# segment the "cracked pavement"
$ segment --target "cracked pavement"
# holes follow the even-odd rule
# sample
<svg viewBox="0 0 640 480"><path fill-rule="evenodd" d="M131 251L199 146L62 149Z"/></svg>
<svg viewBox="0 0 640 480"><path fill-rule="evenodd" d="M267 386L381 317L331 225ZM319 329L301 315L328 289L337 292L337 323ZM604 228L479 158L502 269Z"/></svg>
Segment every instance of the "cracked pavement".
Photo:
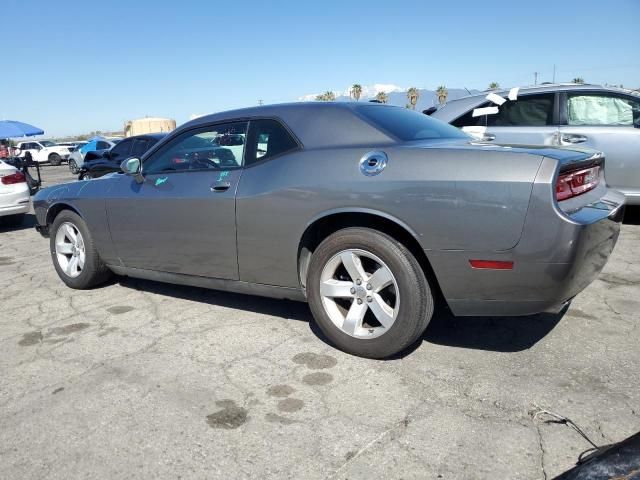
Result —
<svg viewBox="0 0 640 480"><path fill-rule="evenodd" d="M48 242L33 230L33 217L20 229L0 229L0 478L40 479L105 478L315 479L426 478L461 479L550 479L574 465L579 454L591 446L571 428L531 418L529 412L534 404L561 414L575 421L597 445L619 441L640 430L640 328L640 226L637 217L625 224L613 255L599 279L576 298L564 316L545 315L523 318L453 318L444 311L436 315L419 346L398 360L376 361L348 356L326 345L310 322L311 314L305 304L122 278L102 288L82 292L69 289L56 276L48 251ZM65 166L44 168L45 186L73 179Z"/></svg>

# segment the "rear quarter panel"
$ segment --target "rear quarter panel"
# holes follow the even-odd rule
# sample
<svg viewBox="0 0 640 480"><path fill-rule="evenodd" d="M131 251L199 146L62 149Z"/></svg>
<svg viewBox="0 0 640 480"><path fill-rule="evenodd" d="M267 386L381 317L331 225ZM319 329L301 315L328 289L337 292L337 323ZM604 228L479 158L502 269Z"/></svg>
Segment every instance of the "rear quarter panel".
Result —
<svg viewBox="0 0 640 480"><path fill-rule="evenodd" d="M413 234L426 251L442 249L496 251L514 248L521 236L533 182L542 160L541 156L511 152L508 148L489 146L482 148L441 148L436 145L422 145L382 147L390 159L385 170L377 176L367 177L360 172L359 159L373 148L318 149L298 152L256 164L244 170L238 189L237 200L238 249L240 280L293 287L299 286L297 258L300 239L309 225L326 215L341 212L367 212L384 216L403 226Z"/></svg>

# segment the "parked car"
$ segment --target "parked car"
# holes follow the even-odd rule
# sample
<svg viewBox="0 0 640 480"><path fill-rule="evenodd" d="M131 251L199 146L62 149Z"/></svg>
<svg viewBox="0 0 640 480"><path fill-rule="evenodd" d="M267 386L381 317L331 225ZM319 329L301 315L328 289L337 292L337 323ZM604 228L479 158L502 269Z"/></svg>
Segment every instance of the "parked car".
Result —
<svg viewBox="0 0 640 480"><path fill-rule="evenodd" d="M88 143L89 142L83 141L73 141L69 142L58 142L58 145L63 146L67 146L71 152L75 151L76 149L80 148Z"/></svg>
<svg viewBox="0 0 640 480"><path fill-rule="evenodd" d="M16 147L17 151L17 156L21 158L27 158L30 156L33 161L40 163L48 162L52 165L57 166L69 158L71 151L68 146L59 145L51 141L45 140L38 141L31 140L31 141L18 143Z"/></svg>
<svg viewBox="0 0 640 480"><path fill-rule="evenodd" d="M607 180L611 186L625 194L627 203L640 205L640 95L631 91L615 88L592 85L564 84L555 84L519 89L516 100L509 100L500 106L485 98L486 94L471 96L449 102L431 115L435 118L440 119L471 133L475 133L484 140L504 144L578 145L593 148L603 152L607 159ZM484 115L476 109L495 107L497 113ZM509 91L493 92L506 99Z"/></svg>
<svg viewBox="0 0 640 480"><path fill-rule="evenodd" d="M95 137L87 142L81 147L72 152L69 158L69 168L72 174L78 174L84 163L86 155L89 154L89 159L101 158L102 153L112 148L121 139L108 139L101 137Z"/></svg>
<svg viewBox="0 0 640 480"><path fill-rule="evenodd" d="M90 160L86 160L78 173L79 180L87 180L100 177L109 173L121 171L120 166L122 161L131 156L140 157L149 149L159 141L166 136L166 133L157 133L130 137L126 138L119 142L109 150L103 152L100 157Z"/></svg>
<svg viewBox="0 0 640 480"><path fill-rule="evenodd" d="M30 210L30 191L26 180L26 176L15 167L0 160L0 225L16 226L23 223L25 215Z"/></svg>
<svg viewBox="0 0 640 480"><path fill-rule="evenodd" d="M599 274L616 243L625 196L605 186L603 155L591 150L572 148L518 148L479 144L458 129L424 115L403 108L371 103L345 102L264 106L204 116L181 126L141 157L123 161L123 174L46 188L33 197L39 232L50 236L51 259L61 280L72 289L92 288L113 274L274 297L308 301L317 324L331 342L347 352L371 358L384 358L402 351L421 337L433 314L435 299L441 295L455 315L525 315L561 309Z"/></svg>

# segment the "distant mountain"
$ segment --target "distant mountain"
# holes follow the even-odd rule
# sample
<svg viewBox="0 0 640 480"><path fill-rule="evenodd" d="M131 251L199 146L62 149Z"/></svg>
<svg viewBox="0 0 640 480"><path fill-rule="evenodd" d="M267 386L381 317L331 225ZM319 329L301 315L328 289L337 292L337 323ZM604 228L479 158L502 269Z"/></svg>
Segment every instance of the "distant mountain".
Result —
<svg viewBox="0 0 640 480"><path fill-rule="evenodd" d="M408 90L392 84L386 85L380 84L376 84L371 86L363 86L360 102L366 102L375 98L376 94L381 91L387 93L388 99L388 103L392 105L404 106L409 103L406 92ZM438 98L435 90L423 89L418 89L420 94L416 108L417 111L421 111L433 106L438 105ZM476 90L469 90L457 88L447 88L448 92L447 100L452 100L473 94L478 94L482 92ZM336 101L354 101L349 95L349 89L342 91L335 91ZM311 101L315 99L316 94L310 94L299 98L302 101Z"/></svg>

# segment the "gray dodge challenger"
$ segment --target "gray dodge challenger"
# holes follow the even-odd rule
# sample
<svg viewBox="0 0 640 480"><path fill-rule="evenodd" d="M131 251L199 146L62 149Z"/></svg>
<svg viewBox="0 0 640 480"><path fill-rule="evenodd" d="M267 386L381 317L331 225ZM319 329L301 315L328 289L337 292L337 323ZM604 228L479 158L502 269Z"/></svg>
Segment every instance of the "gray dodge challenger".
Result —
<svg viewBox="0 0 640 480"><path fill-rule="evenodd" d="M95 180L58 185L41 190L34 199L38 231L50 238L51 259L59 276L70 288L87 289L105 282L113 274L250 294L308 301L315 320L330 342L344 351L369 358L385 358L400 352L421 338L438 303L460 316L512 316L559 310L596 278L614 248L624 207L624 196L606 186L603 156L595 151L573 148L503 146L478 142L451 125L406 109L377 103L284 103L203 116L180 127L141 157L124 159L120 171Z"/></svg>

